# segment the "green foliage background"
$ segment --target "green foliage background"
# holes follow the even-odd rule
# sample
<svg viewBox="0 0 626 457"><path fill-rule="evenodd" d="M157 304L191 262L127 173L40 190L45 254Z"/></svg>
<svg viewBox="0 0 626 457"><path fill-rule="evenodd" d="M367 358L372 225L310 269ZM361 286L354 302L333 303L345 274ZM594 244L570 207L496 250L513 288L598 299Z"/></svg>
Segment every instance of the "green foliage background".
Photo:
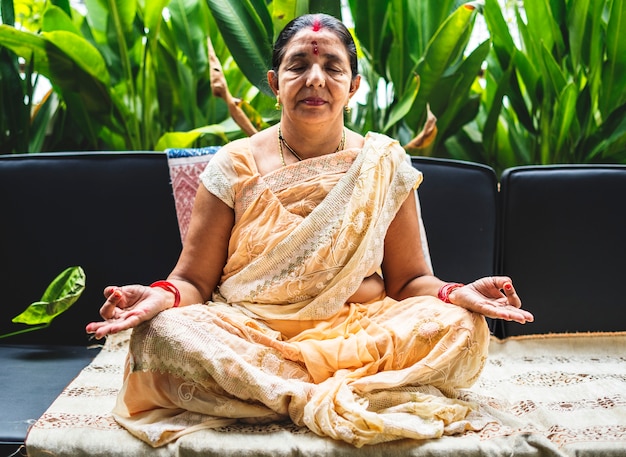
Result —
<svg viewBox="0 0 626 457"><path fill-rule="evenodd" d="M347 122L352 128L363 133L373 129L396 137L405 145L422 129L429 108L437 119L437 137L413 153L478 161L500 169L527 164L606 162L626 163L626 0L524 0L515 6L515 24L507 23L497 0L463 3L453 0L347 0L353 32L359 46L361 71L366 88ZM225 143L244 134L229 116L225 102L211 94L206 39L212 42L234 96L242 100L242 107L258 130L278 121L266 79L272 43L279 30L293 17L308 12L325 12L343 18L340 0L85 0L86 12L78 12L65 0L1 0L2 23L0 31L0 154L63 150L149 150ZM488 39L469 48L477 16L487 23ZM53 85L41 103L33 105L34 90L44 77Z"/></svg>

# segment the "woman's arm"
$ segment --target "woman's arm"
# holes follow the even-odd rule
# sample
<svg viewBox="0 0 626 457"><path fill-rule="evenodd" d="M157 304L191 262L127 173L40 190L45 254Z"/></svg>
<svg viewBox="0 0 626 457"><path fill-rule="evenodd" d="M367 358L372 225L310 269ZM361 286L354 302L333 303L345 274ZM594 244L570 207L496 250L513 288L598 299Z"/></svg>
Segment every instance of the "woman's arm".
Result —
<svg viewBox="0 0 626 457"><path fill-rule="evenodd" d="M188 233L184 241L183 249L175 268L167 278L180 292L180 306L203 302L209 299L219 280L227 257L230 235L234 222L234 213L227 205L200 185L197 192ZM155 316L162 311L175 305L175 295L170 291L157 287L150 287L142 285L128 285L126 286L108 286L104 292L106 300L100 311L101 316L106 320L88 324L85 330L99 338L131 328Z"/></svg>
<svg viewBox="0 0 626 457"><path fill-rule="evenodd" d="M429 295L437 296L438 291L445 283L433 275L425 259L421 243L421 238L419 220L417 212L414 192L410 192L407 198L400 208L387 231L384 244L384 257L382 267L385 288L387 295L397 300L401 300L412 296Z"/></svg>
<svg viewBox="0 0 626 457"><path fill-rule="evenodd" d="M201 185L198 190L195 200L188 233L183 244L183 249L175 267L167 279L178 287L181 293L181 306L204 302L211 298L213 292L219 282L227 258L229 241L234 222L234 213L232 209Z"/></svg>
<svg viewBox="0 0 626 457"><path fill-rule="evenodd" d="M382 268L387 295L397 300L415 296L429 295L438 296L442 286L447 284L432 274L425 260L420 240L420 228L415 201L414 191L410 193L388 229L385 239L385 251ZM533 315L521 308L521 301L514 288L510 278L503 276L493 276L479 279L465 286L454 289L448 296L448 300L452 303L491 318L510 320L522 323L534 321Z"/></svg>

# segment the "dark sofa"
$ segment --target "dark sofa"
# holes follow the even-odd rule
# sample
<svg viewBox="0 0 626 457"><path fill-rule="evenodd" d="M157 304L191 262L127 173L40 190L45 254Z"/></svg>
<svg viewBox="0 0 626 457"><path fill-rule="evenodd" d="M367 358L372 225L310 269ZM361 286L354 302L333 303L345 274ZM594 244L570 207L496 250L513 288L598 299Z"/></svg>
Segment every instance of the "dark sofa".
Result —
<svg viewBox="0 0 626 457"><path fill-rule="evenodd" d="M10 455L22 446L29 426L44 412L60 392L98 352L98 342L90 340L84 330L86 323L99 318L103 287L110 284L148 283L166 276L175 263L181 244L165 152L95 152L0 156L0 335L23 328L10 320L32 302L38 301L49 282L67 266L82 265L87 277L85 292L74 306L45 329L0 340L0 456ZM605 331L626 331L626 310L622 286L626 271L626 166L568 166L522 167L506 170L499 183L493 170L485 165L441 159L413 158L413 165L424 172L425 179L418 192L434 270L442 279L465 282L490 274L511 274L527 309L536 314L536 322L525 326L492 321L493 334L499 338L526 333Z"/></svg>

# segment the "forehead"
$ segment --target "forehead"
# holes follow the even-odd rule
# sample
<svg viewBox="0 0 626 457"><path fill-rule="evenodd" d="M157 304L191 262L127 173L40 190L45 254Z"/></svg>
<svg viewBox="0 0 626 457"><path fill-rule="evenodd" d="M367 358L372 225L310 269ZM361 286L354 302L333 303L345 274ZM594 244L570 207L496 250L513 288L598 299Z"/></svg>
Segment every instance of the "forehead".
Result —
<svg viewBox="0 0 626 457"><path fill-rule="evenodd" d="M285 59L295 55L310 54L317 54L318 51L320 55L332 55L342 59L349 60L347 49L339 37L332 31L323 28L315 32L312 28L306 28L296 33L289 41L285 47Z"/></svg>

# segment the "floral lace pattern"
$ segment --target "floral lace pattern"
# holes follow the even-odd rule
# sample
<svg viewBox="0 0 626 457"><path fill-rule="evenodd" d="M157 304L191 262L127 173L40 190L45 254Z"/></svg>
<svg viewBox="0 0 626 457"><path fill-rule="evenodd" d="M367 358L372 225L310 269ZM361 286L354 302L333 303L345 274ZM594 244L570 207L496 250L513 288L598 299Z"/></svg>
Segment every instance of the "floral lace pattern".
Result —
<svg viewBox="0 0 626 457"><path fill-rule="evenodd" d="M618 334L572 335L499 341L492 340L490 346L491 356L477 382L472 388L461 392L460 398L475 404L479 410L487 411L497 419L480 430L429 442L428 446L417 444L413 447L409 441L386 443L370 448L348 450L345 446L314 434L308 428L296 425L289 421L277 421L267 424L235 423L197 432L196 441L206 448L206 455L230 455L226 448L239 448L238 456L248 446L260 453L256 440L262 438L268 451L264 454L277 456L306 455L313 449L324 449L327 455L342 453L347 456L402 455L417 457L453 455L475 449L471 456L513 455L520 445L529 440L535 443L545 440L542 455L565 456L593 456L602 454L619 455L626 447L626 366L623 353L626 343L626 333ZM110 337L101 353L64 391L32 427L26 442L28 454L33 457L52 455L107 455L112 457L125 456L133 452L154 452L148 445L137 447L140 442L115 422L110 412L120 386L128 339L128 334ZM527 384L520 383L521 374L530 371L551 374L540 379L553 379L548 385L537 385L531 378ZM185 444L181 441L178 453L185 455ZM571 383L572 378L589 381Z"/></svg>

